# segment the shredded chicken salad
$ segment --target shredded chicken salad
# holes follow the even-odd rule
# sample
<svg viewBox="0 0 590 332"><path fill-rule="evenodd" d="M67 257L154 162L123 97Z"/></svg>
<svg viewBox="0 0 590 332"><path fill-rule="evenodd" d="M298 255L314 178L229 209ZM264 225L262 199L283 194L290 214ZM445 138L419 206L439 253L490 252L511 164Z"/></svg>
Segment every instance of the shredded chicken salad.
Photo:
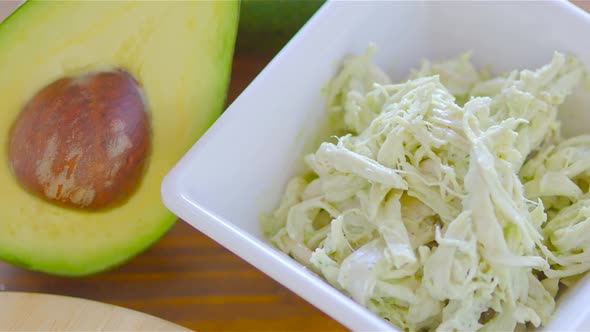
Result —
<svg viewBox="0 0 590 332"><path fill-rule="evenodd" d="M267 238L277 247L320 275L336 288L400 328L410 330L478 330L497 331L517 330L546 323L555 309L555 296L568 278L590 270L590 135L564 139L560 134L558 107L587 74L580 59L556 52L548 64L535 70L514 71L495 77L473 65L469 53L443 61L426 61L403 83L394 83L372 60L375 50L373 46L364 54L348 56L327 89L327 111L337 119L344 132L332 142L326 141L304 159L309 171L290 180L279 207L260 222Z"/></svg>

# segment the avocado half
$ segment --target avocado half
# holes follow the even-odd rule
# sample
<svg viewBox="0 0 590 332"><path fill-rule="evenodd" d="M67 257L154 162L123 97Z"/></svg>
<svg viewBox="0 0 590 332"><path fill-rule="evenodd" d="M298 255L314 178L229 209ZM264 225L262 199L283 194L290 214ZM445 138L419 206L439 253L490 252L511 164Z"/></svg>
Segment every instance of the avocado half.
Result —
<svg viewBox="0 0 590 332"><path fill-rule="evenodd" d="M137 1L133 2L105 1L67 1L53 2L29 1L22 5L0 25L0 168L0 187L2 191L0 202L0 259L30 269L58 275L79 276L99 272L120 264L142 251L162 236L176 222L176 217L165 208L160 198L160 185L164 176L188 149L218 117L223 109L229 80L238 20L239 3L235 1ZM147 102L151 128L151 147L143 175L134 192L124 203L109 209L92 211L61 206L44 200L24 189L15 177L8 156L11 127L24 106L41 88L63 77L101 70L105 68L121 68L130 73L140 84Z"/></svg>

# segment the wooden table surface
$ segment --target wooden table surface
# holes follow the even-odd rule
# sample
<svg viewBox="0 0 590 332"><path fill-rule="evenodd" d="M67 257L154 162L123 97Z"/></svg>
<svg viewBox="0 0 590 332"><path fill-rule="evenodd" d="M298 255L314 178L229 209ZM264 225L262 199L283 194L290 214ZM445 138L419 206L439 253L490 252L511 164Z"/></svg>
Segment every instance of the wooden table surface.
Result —
<svg viewBox="0 0 590 332"><path fill-rule="evenodd" d="M285 288L184 222L180 222L155 245L120 268L94 276L79 279L50 276L25 270L0 261L0 290L38 292L74 296L114 304L153 315L192 329L225 331L234 330L343 330L342 326ZM274 55L273 51L254 54L242 53L238 51L235 56L228 102L236 98Z"/></svg>
<svg viewBox="0 0 590 332"><path fill-rule="evenodd" d="M147 313L195 330L223 331L234 330L303 330L326 331L345 330L342 326L285 288L184 222L179 221L174 228L155 245L120 268L94 276L76 279L56 277L28 271L0 262L0 290L52 293L80 297L114 304ZM238 51L235 57L228 101L233 100L271 59L275 52L252 54ZM577 1L584 9L590 9L590 1Z"/></svg>

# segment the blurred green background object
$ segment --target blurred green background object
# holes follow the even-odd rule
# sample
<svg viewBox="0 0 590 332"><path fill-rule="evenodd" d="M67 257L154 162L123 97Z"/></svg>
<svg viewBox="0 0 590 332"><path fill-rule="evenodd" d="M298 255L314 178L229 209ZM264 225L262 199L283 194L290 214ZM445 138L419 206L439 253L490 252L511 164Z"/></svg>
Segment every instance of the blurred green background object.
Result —
<svg viewBox="0 0 590 332"><path fill-rule="evenodd" d="M274 53L278 52L324 3L324 0L242 0L240 12L240 20L236 47L236 51L255 52L270 52Z"/></svg>

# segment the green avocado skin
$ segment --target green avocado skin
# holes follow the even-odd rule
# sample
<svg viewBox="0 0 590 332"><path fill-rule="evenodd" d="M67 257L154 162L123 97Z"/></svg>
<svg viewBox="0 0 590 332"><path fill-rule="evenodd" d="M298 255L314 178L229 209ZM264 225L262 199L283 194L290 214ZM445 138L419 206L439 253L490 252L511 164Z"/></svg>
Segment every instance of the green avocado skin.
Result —
<svg viewBox="0 0 590 332"><path fill-rule="evenodd" d="M286 44L326 1L322 0L242 0L240 8L240 18L236 46L236 50L251 52L255 51L270 52L276 52Z"/></svg>

